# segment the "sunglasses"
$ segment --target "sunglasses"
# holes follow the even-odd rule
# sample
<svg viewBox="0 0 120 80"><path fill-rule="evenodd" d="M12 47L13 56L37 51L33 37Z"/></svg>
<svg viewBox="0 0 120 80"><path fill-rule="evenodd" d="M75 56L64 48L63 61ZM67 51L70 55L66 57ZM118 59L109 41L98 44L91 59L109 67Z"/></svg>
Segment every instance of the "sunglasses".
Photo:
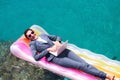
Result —
<svg viewBox="0 0 120 80"><path fill-rule="evenodd" d="M30 31L32 32L28 35L28 38L31 38L31 34L34 34L34 31Z"/></svg>

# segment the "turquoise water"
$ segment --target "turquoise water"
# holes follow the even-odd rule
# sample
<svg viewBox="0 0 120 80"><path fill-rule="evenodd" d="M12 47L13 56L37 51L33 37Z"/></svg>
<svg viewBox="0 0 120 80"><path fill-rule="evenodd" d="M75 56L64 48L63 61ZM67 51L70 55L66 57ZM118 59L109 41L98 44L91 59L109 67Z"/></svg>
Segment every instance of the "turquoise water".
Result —
<svg viewBox="0 0 120 80"><path fill-rule="evenodd" d="M47 32L51 34L55 34L60 36L65 40L69 40L69 42L76 45L81 48L84 48L96 53L103 54L108 57L112 59L120 60L120 33L120 5L120 0L19 0L21 1L15 0L0 0L0 41L5 40L14 40L14 41L22 35L25 29L30 27L31 25L36 24L37 24L43 27Z"/></svg>

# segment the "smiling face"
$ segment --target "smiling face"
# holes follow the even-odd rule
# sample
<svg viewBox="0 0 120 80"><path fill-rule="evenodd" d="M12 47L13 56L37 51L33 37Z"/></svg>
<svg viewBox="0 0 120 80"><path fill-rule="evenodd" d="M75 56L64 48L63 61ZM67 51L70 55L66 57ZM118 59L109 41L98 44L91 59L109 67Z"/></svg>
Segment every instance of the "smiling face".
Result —
<svg viewBox="0 0 120 80"><path fill-rule="evenodd" d="M28 29L30 30L27 30L25 34L28 39L31 40L35 40L37 37L35 33L32 29Z"/></svg>

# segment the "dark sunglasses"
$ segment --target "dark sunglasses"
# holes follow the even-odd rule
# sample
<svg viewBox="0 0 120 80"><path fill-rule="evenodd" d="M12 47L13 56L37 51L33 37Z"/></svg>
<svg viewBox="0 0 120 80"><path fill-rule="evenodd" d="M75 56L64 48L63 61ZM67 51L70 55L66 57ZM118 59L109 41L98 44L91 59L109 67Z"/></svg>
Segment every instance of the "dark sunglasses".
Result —
<svg viewBox="0 0 120 80"><path fill-rule="evenodd" d="M33 32L32 30L30 35L29 33L28 37L31 38L31 34L33 34L34 34L34 30Z"/></svg>

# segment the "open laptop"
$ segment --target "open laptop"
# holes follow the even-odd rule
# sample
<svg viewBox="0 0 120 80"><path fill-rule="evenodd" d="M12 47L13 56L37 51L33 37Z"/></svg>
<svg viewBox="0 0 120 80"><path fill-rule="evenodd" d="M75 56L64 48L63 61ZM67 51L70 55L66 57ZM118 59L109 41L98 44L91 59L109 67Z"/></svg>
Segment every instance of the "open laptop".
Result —
<svg viewBox="0 0 120 80"><path fill-rule="evenodd" d="M57 51L53 52L49 52L52 54L56 56L57 56L65 50L67 46L68 42L68 40L64 42Z"/></svg>

